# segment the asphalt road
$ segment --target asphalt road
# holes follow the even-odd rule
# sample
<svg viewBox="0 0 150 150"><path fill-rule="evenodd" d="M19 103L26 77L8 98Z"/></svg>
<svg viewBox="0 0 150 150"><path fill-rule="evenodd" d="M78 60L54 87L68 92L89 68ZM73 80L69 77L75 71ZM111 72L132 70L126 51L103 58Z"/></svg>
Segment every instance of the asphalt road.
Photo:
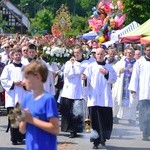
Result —
<svg viewBox="0 0 150 150"><path fill-rule="evenodd" d="M120 124L114 124L114 126L112 134L111 139L106 142L106 147L102 149L107 150L150 150L150 141L142 141L142 134L139 129L138 122L138 120L137 119L137 124L134 126L129 126L128 121L124 120L120 120L119 123ZM86 134L84 133L80 134L77 138L72 139L68 138L69 133L63 133L61 132L58 137L58 150L92 150L92 143L90 143L89 138L90 138L90 134ZM0 150L23 150L25 149L25 145L17 145L15 146L11 144L10 139L10 133L6 133L5 131L7 126L7 118L5 115L1 115L0 118Z"/></svg>

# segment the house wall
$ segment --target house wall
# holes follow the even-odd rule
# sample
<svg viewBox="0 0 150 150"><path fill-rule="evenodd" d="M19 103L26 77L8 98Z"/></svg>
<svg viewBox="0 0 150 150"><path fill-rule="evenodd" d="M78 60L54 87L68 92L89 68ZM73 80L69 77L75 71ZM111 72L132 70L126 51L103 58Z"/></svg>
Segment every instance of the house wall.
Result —
<svg viewBox="0 0 150 150"><path fill-rule="evenodd" d="M10 2L5 0L5 1L2 2L9 8L9 9L13 11L17 14L21 16L22 16L22 23L26 26L29 31L30 31L30 22L26 16L16 7Z"/></svg>

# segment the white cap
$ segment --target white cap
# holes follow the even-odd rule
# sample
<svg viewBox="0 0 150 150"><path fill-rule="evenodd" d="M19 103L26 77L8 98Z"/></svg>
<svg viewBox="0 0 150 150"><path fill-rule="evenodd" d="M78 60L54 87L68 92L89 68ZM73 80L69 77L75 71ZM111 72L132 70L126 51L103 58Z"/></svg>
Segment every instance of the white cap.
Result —
<svg viewBox="0 0 150 150"><path fill-rule="evenodd" d="M91 51L91 53L96 53L96 48L93 48Z"/></svg>

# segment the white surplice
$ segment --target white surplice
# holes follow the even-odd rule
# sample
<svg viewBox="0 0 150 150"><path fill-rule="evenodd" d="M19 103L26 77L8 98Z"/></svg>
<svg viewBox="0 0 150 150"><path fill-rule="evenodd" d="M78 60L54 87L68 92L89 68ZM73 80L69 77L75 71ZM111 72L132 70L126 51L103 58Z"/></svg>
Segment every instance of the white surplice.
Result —
<svg viewBox="0 0 150 150"><path fill-rule="evenodd" d="M72 64L72 62L71 61L67 61L64 68L64 84L63 89L61 95L61 97L64 97L70 99L83 99L83 89L81 75L84 71L87 66L88 63L90 63L86 60L82 61L81 63L76 61Z"/></svg>
<svg viewBox="0 0 150 150"><path fill-rule="evenodd" d="M99 65L98 66L97 62L93 62L87 67L84 73L86 75L87 79L87 95L88 99L87 104L88 107L93 106L100 106L111 107L113 106L112 101L111 84L115 82L117 77L116 78L116 74L112 66L108 64L103 65L105 66ZM106 68L109 72L109 76L108 80L106 79L102 73L100 73L100 68Z"/></svg>
<svg viewBox="0 0 150 150"><path fill-rule="evenodd" d="M18 80L22 81L23 79L23 74L22 70L24 66L20 67L15 67L14 64L10 64L6 66L5 67L1 75L1 83L3 87L5 90L5 105L6 109L8 107L14 107L17 102L20 102L21 103L27 91L22 87L20 86L14 85L14 87L12 88L14 80L15 81L20 81Z"/></svg>
<svg viewBox="0 0 150 150"><path fill-rule="evenodd" d="M49 92L50 94L55 95L56 92L55 92L54 77L58 70L57 64L53 62L52 64L46 63L44 64L47 66L48 70L48 76L46 82L44 83L44 87L45 91Z"/></svg>

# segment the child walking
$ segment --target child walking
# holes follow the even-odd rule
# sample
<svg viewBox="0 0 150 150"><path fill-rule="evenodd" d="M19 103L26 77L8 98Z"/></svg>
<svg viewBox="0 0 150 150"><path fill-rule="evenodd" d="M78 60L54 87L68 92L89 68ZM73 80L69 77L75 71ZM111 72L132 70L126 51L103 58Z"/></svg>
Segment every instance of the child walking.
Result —
<svg viewBox="0 0 150 150"><path fill-rule="evenodd" d="M24 117L20 123L19 128L21 133L26 133L26 150L57 150L57 138L56 136L59 132L59 122L56 102L53 96L49 93L44 91L43 83L46 81L48 74L48 70L47 68L42 62L38 61L33 61L28 65L24 68L23 73L24 71L24 78L23 82L27 90L31 90L32 92L27 95L24 100L22 104L23 108L25 112L25 116Z"/></svg>

